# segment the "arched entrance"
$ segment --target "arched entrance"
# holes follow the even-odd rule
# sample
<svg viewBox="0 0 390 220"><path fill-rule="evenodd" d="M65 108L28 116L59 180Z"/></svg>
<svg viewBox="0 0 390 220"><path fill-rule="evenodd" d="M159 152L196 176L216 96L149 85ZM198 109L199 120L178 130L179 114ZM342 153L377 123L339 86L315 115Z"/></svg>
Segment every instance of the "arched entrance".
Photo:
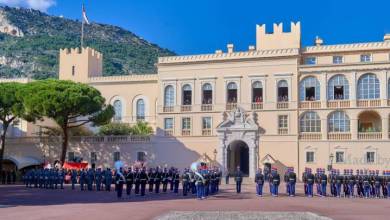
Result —
<svg viewBox="0 0 390 220"><path fill-rule="evenodd" d="M243 141L239 140L237 140L232 142L228 145L227 152L227 166L230 173L234 173L236 170L238 166L239 166L241 170L245 175L249 175L249 148L247 144Z"/></svg>

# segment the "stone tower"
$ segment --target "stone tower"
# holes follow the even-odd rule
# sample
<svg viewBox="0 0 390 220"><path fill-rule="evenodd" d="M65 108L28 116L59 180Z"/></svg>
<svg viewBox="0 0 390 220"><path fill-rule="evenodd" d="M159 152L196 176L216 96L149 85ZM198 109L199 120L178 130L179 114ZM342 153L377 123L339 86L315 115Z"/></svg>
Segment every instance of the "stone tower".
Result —
<svg viewBox="0 0 390 220"><path fill-rule="evenodd" d="M273 33L267 33L265 24L261 25L257 25L256 30L256 49L259 50L287 49L296 48L300 48L301 44L301 31L300 22L295 23L291 22L291 28L290 32L283 32L283 23L277 24L273 24Z"/></svg>
<svg viewBox="0 0 390 220"><path fill-rule="evenodd" d="M88 77L95 77L102 76L102 61L103 57L101 53L89 47L85 47L81 49L80 48L62 49L60 50L59 63L59 80L71 80L77 82L88 82Z"/></svg>

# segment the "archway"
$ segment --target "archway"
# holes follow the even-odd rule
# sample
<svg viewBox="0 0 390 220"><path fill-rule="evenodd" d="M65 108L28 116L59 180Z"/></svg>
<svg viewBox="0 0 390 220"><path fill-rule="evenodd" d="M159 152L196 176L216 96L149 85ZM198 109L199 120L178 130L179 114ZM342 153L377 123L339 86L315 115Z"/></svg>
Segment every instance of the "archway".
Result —
<svg viewBox="0 0 390 220"><path fill-rule="evenodd" d="M237 140L232 142L228 145L227 152L227 166L230 173L234 173L236 170L238 166L239 166L241 170L245 175L249 175L249 148L247 144L243 141L239 140Z"/></svg>

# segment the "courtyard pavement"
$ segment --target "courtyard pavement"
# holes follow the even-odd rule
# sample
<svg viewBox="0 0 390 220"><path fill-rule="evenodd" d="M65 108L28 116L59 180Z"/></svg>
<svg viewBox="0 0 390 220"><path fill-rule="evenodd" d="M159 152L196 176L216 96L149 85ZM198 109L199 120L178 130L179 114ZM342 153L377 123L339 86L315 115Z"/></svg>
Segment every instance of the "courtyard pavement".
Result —
<svg viewBox="0 0 390 220"><path fill-rule="evenodd" d="M265 197L257 197L254 192L254 184L244 184L242 193L237 195L234 191L235 185L222 185L220 194L201 201L197 200L192 197L185 197L171 193L157 195L153 194L142 197L132 197L128 199L118 200L114 191L108 192L85 191L81 192L79 189L72 191L68 185L64 190L53 190L26 188L20 185L8 186L0 185L0 220L14 220L18 219L29 220L47 219L66 220L75 219L84 220L91 219L118 220L127 219L131 220L146 219L220 219L215 216L227 219L237 219L237 211L241 219L321 219L320 216L335 219L349 219L388 220L390 215L390 199L368 199L356 198L352 199L323 197L306 198L302 194L303 185L298 183L297 190L298 195L293 198L285 195L284 184L279 188L283 193L278 197L270 197L268 186L264 188ZM283 218L275 218L278 216ZM282 216L290 216L288 218Z"/></svg>

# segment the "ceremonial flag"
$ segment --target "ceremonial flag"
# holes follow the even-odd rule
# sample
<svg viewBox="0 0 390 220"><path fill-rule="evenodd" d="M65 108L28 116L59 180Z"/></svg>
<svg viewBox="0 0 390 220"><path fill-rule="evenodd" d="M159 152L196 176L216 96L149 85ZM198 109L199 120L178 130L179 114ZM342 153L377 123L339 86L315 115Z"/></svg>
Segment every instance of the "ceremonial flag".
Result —
<svg viewBox="0 0 390 220"><path fill-rule="evenodd" d="M89 24L89 22L88 18L86 14L86 11L84 5L82 5L82 15L83 23Z"/></svg>

